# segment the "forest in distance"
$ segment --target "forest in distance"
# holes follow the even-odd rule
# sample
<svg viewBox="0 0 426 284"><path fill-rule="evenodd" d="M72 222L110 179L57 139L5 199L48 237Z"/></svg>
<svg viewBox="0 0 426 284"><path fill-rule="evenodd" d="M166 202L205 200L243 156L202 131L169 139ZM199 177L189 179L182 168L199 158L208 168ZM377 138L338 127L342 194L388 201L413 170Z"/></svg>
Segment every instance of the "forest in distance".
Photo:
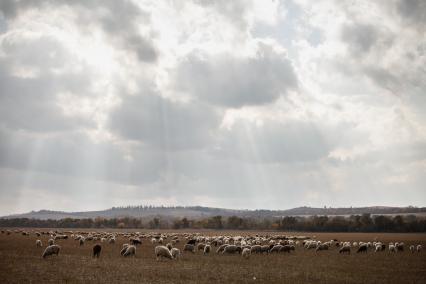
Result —
<svg viewBox="0 0 426 284"><path fill-rule="evenodd" d="M359 215L352 215L347 217L341 216L289 216L270 218L238 217L239 216L220 216L220 215L196 219L184 218L174 218L162 216L147 218L124 217L118 218L104 218L100 217L79 219L67 218L56 220L50 219L46 220L23 218L0 219L0 227L28 227L51 228L85 228L150 229L201 229L224 230L261 230L311 232L426 232L426 219L424 216L408 215L396 215L392 216L382 215L372 215L367 213Z"/></svg>

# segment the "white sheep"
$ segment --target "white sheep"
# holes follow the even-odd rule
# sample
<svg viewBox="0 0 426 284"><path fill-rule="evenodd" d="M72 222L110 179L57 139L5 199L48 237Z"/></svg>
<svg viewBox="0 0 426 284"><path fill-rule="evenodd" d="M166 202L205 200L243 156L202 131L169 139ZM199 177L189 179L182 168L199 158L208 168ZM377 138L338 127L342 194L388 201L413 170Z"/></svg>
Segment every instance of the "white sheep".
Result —
<svg viewBox="0 0 426 284"><path fill-rule="evenodd" d="M60 246L56 245L48 245L50 246L46 247L45 251L43 252L42 257L44 258L51 255L58 255L60 250Z"/></svg>
<svg viewBox="0 0 426 284"><path fill-rule="evenodd" d="M413 253L415 252L415 246L413 245L412 244L409 248L412 254Z"/></svg>
<svg viewBox="0 0 426 284"><path fill-rule="evenodd" d="M180 254L181 254L179 249L177 248L172 248L171 251L172 256L175 260L176 259L180 258Z"/></svg>
<svg viewBox="0 0 426 284"><path fill-rule="evenodd" d="M79 240L79 244L80 246L84 245L85 241L85 238L83 237L82 236Z"/></svg>
<svg viewBox="0 0 426 284"><path fill-rule="evenodd" d="M417 252L421 252L422 249L422 245L419 244L419 246L418 244L416 248Z"/></svg>
<svg viewBox="0 0 426 284"><path fill-rule="evenodd" d="M389 244L389 252L397 252L396 248L393 244Z"/></svg>
<svg viewBox="0 0 426 284"><path fill-rule="evenodd" d="M173 257L169 249L165 246L156 246L155 249L155 253L157 261L163 258L163 257L171 259L173 259Z"/></svg>
<svg viewBox="0 0 426 284"><path fill-rule="evenodd" d="M136 246L132 245L129 245L126 249L124 253L122 254L124 257L131 256L135 256L136 252Z"/></svg>
<svg viewBox="0 0 426 284"><path fill-rule="evenodd" d="M42 247L42 241L40 240L36 240L36 246L38 247Z"/></svg>
<svg viewBox="0 0 426 284"><path fill-rule="evenodd" d="M244 248L242 252L242 257L243 257L247 259L249 258L251 254L251 250L248 248Z"/></svg>

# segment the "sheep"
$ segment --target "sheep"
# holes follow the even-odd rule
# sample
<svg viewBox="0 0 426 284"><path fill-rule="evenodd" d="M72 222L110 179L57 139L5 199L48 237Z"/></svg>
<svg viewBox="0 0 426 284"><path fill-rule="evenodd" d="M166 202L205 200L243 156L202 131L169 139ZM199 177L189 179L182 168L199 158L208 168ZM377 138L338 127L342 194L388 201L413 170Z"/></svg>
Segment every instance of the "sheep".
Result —
<svg viewBox="0 0 426 284"><path fill-rule="evenodd" d="M158 261L164 257L166 258L173 259L173 257L169 249L165 246L156 246L155 249L155 253L157 261Z"/></svg>
<svg viewBox="0 0 426 284"><path fill-rule="evenodd" d="M179 249L177 248L172 248L171 251L172 257L175 259L181 258L180 257L181 254Z"/></svg>
<svg viewBox="0 0 426 284"><path fill-rule="evenodd" d="M284 245L280 250L280 252L285 252L290 253L291 250L295 250L295 246L293 245Z"/></svg>
<svg viewBox="0 0 426 284"><path fill-rule="evenodd" d="M363 252L367 253L367 251L368 245L366 244L361 244L358 248L357 253Z"/></svg>
<svg viewBox="0 0 426 284"><path fill-rule="evenodd" d="M193 253L194 253L195 248L194 245L190 244L186 244L184 247L183 251L189 251Z"/></svg>
<svg viewBox="0 0 426 284"><path fill-rule="evenodd" d="M192 239L188 241L187 244L194 245L195 247L196 240L194 239Z"/></svg>
<svg viewBox="0 0 426 284"><path fill-rule="evenodd" d="M324 243L325 244L321 244L317 245L316 250L317 251L324 250L328 250L329 246L328 245Z"/></svg>
<svg viewBox="0 0 426 284"><path fill-rule="evenodd" d="M203 254L205 255L209 254L211 250L211 246L209 245L205 245L203 250Z"/></svg>
<svg viewBox="0 0 426 284"><path fill-rule="evenodd" d="M129 246L129 244L123 244L122 249L120 252L121 255L125 255L124 254Z"/></svg>
<svg viewBox="0 0 426 284"><path fill-rule="evenodd" d="M421 252L422 248L422 245L418 244L420 245L417 245L416 250L417 252Z"/></svg>
<svg viewBox="0 0 426 284"><path fill-rule="evenodd" d="M395 247L397 251L404 251L404 243L400 242L402 243L395 243Z"/></svg>
<svg viewBox="0 0 426 284"><path fill-rule="evenodd" d="M203 243L199 243L197 246L197 251L204 250L204 247L207 245Z"/></svg>
<svg viewBox="0 0 426 284"><path fill-rule="evenodd" d="M248 248L244 248L241 254L243 255L241 256L247 259L249 258L251 254L251 250Z"/></svg>
<svg viewBox="0 0 426 284"><path fill-rule="evenodd" d="M114 236L113 238L110 238L108 242L110 243L108 244L114 244L116 240Z"/></svg>
<svg viewBox="0 0 426 284"><path fill-rule="evenodd" d="M229 245L227 244L223 244L221 245L220 245L218 249L217 248L216 253L220 253L223 252L224 248Z"/></svg>
<svg viewBox="0 0 426 284"><path fill-rule="evenodd" d="M223 254L228 254L241 253L241 247L239 246L233 245L229 245L225 247L222 253Z"/></svg>
<svg viewBox="0 0 426 284"><path fill-rule="evenodd" d="M415 251L415 246L413 245L412 244L409 248L409 249L411 252L412 253L416 252Z"/></svg>
<svg viewBox="0 0 426 284"><path fill-rule="evenodd" d="M36 246L38 247L42 247L42 241L40 240L36 240Z"/></svg>
<svg viewBox="0 0 426 284"><path fill-rule="evenodd" d="M82 236L79 240L79 244L80 246L84 245L85 241L85 238L83 237Z"/></svg>
<svg viewBox="0 0 426 284"><path fill-rule="evenodd" d="M130 240L130 244L133 245L141 245L142 243L142 241L138 238L131 238Z"/></svg>
<svg viewBox="0 0 426 284"><path fill-rule="evenodd" d="M283 246L281 245L274 245L269 251L269 253L273 253L276 252L276 253L280 252L280 251Z"/></svg>
<svg viewBox="0 0 426 284"><path fill-rule="evenodd" d="M339 254L342 253L348 252L346 253L350 254L351 250L351 249L349 245L346 245L342 246L339 250Z"/></svg>
<svg viewBox="0 0 426 284"><path fill-rule="evenodd" d="M131 256L135 256L136 252L136 246L132 245L129 245L126 249L124 253L122 255L125 257Z"/></svg>
<svg viewBox="0 0 426 284"><path fill-rule="evenodd" d="M54 245L54 241L52 238L48 240L48 246Z"/></svg>
<svg viewBox="0 0 426 284"><path fill-rule="evenodd" d="M393 244L389 244L389 252L397 252L396 248Z"/></svg>
<svg viewBox="0 0 426 284"><path fill-rule="evenodd" d="M151 241L152 244L154 244L158 241L157 240L156 238L152 238Z"/></svg>
<svg viewBox="0 0 426 284"><path fill-rule="evenodd" d="M60 250L60 246L58 245L51 245L47 246L42 255L43 259L44 258L51 255L58 255Z"/></svg>
<svg viewBox="0 0 426 284"><path fill-rule="evenodd" d="M96 243L93 247L93 257L95 257L99 258L101 251L101 245L97 244Z"/></svg>
<svg viewBox="0 0 426 284"><path fill-rule="evenodd" d="M251 250L251 253L261 253L262 251L261 246L259 245L255 245L253 246L252 246L250 250Z"/></svg>
<svg viewBox="0 0 426 284"><path fill-rule="evenodd" d="M261 247L261 251L262 253L266 252L264 253L269 253L269 251L273 246L274 245L269 246L271 245L262 245Z"/></svg>

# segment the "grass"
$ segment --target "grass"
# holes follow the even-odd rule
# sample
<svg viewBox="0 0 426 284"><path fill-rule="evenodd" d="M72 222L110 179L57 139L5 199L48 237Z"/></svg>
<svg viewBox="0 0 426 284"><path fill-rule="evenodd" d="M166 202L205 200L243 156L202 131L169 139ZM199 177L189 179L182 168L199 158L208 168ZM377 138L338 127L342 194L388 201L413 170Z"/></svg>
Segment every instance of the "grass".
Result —
<svg viewBox="0 0 426 284"><path fill-rule="evenodd" d="M144 238L142 246L138 246L135 258L122 258L119 253L122 244L129 241L119 236L115 245L103 243L101 256L98 260L91 257L91 250L94 242L88 242L81 248L76 240L57 240L62 249L59 257L54 256L44 260L40 257L48 240L47 236L38 237L43 241L44 248L37 248L34 243L37 238L33 233L29 237L14 233L10 235L0 234L0 283L174 283L376 283L424 283L426 276L426 251L412 254L408 250L409 244L419 244L426 245L426 234L326 233L302 233L309 236L315 235L317 239L325 241L333 238L351 241L372 241L376 239L387 243L391 241L403 241L406 245L406 249L403 253L391 254L387 252L374 253L370 251L366 254L339 255L336 248L326 251L317 252L299 247L290 254L262 255L253 255L247 260L238 255L221 256L214 253L208 255L185 253L179 261L166 260L157 262L154 255L154 245ZM205 234L253 234L257 232L201 232ZM176 246L182 250L183 240Z"/></svg>

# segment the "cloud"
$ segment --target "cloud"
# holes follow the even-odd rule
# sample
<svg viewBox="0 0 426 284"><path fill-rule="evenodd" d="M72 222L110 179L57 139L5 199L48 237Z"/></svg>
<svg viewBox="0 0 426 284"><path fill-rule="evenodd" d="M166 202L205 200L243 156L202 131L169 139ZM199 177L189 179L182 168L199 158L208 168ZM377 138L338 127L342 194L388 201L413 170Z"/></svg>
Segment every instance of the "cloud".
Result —
<svg viewBox="0 0 426 284"><path fill-rule="evenodd" d="M125 139L140 141L145 144L160 148L164 151L183 150L203 147L211 142L213 138L212 133L219 125L220 121L218 114L214 109L201 103L193 102L174 102L155 93L149 93L123 97L121 104L114 109L111 114L109 120L110 127L113 132L118 134Z"/></svg>
<svg viewBox="0 0 426 284"><path fill-rule="evenodd" d="M273 102L281 96L286 94L289 91L297 88L297 78L290 61L285 55L274 50L272 45L258 43L256 54L252 57L238 57L234 55L222 54L207 57L192 55L183 60L176 70L175 84L179 91L186 92L195 97L218 106L238 108L247 105L260 105Z"/></svg>
<svg viewBox="0 0 426 284"><path fill-rule="evenodd" d="M117 205L145 203L188 204L248 208L284 208L307 205L319 206L394 205L424 205L426 118L425 111L426 67L423 1L359 1L352 3L332 0L308 1L192 1L188 2L136 1L58 1L6 0L0 3L0 206L4 213L44 208L61 210L96 209ZM33 204L52 199L61 203Z"/></svg>

